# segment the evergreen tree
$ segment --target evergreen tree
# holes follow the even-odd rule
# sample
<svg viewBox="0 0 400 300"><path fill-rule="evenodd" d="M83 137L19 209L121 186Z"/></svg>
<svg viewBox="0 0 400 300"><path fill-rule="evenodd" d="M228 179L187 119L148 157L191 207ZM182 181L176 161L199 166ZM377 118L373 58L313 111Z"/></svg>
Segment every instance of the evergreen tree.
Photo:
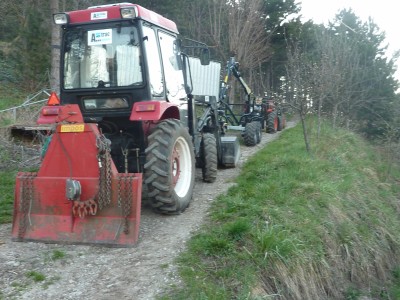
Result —
<svg viewBox="0 0 400 300"><path fill-rule="evenodd" d="M341 84L344 88L343 99L340 111L346 118L346 123L353 123L352 127L356 127L368 137L373 137L382 135L385 131L386 123L393 118L391 104L394 100L398 82L394 79L394 61L385 56L386 47L383 44L385 35L371 19L364 23L350 10L343 10L337 15L335 21L330 25L330 29L334 38L344 38L350 41L353 53L357 53L348 64L344 66L343 73L347 75Z"/></svg>
<svg viewBox="0 0 400 300"><path fill-rule="evenodd" d="M266 32L271 35L271 59L263 67L263 71L266 75L267 79L266 86L267 90L280 94L282 93L282 89L281 77L286 75L286 70L285 66L287 61L286 49L287 45L286 39L291 36L302 27L302 24L299 17L293 17L300 12L300 8L295 0L265 0L265 14L267 14Z"/></svg>

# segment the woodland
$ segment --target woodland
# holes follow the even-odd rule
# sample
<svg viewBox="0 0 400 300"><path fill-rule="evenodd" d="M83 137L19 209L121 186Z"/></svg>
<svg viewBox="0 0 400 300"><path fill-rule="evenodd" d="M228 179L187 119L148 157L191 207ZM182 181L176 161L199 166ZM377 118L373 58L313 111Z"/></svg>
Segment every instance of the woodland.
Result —
<svg viewBox="0 0 400 300"><path fill-rule="evenodd" d="M318 120L325 118L330 120L334 126L343 126L356 131L368 138L375 139L397 140L399 123L399 97L397 93L398 83L394 75L397 56L388 57L386 53L385 33L370 19L364 22L351 10L340 11L328 25L315 24L311 21L302 21L300 13L301 2L292 0L137 0L136 3L175 21L182 36L204 42L209 46L213 59L221 62L223 68L232 55L240 64L240 72L256 95L267 95L286 105L288 110L299 114L302 120L311 113L318 116ZM60 28L52 24L52 14L56 12L83 9L89 6L116 3L116 1L100 0L29 0L22 1L2 0L0 6L3 16L0 20L0 82L4 85L11 84L24 91L33 91L45 87L57 90L60 35ZM231 103L240 103L243 95L239 86L232 81L230 97Z"/></svg>

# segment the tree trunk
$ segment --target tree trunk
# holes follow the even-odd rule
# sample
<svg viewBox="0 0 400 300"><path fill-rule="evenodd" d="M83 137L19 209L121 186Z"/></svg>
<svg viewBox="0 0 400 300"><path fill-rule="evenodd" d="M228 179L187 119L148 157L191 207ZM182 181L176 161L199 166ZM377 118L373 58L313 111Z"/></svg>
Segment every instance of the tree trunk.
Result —
<svg viewBox="0 0 400 300"><path fill-rule="evenodd" d="M321 121L322 115L321 117L322 108L322 104L323 100L321 96L319 99L318 108L318 118L317 123L318 121L317 126L317 141L319 140L321 131L321 127L322 119Z"/></svg>
<svg viewBox="0 0 400 300"><path fill-rule="evenodd" d="M51 90L59 94L60 88L60 27L52 22L51 46L51 63L50 84ZM58 0L51 0L50 4L51 6L51 10L52 14L59 12L59 4Z"/></svg>
<svg viewBox="0 0 400 300"><path fill-rule="evenodd" d="M337 120L338 106L340 104L336 103L333 107L333 113L332 111L333 117L332 115L333 119L333 128L336 129L336 122Z"/></svg>
<svg viewBox="0 0 400 300"><path fill-rule="evenodd" d="M310 154L311 154L311 150L309 138L307 130L306 121L306 113L307 111L304 107L302 102L300 109L300 116L303 130L303 134L306 148L307 153Z"/></svg>

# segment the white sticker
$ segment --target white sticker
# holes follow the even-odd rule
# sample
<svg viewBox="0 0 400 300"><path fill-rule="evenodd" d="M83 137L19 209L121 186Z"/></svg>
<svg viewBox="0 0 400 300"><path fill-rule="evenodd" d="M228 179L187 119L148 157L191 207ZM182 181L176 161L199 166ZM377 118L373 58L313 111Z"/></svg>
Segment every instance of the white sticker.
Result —
<svg viewBox="0 0 400 300"><path fill-rule="evenodd" d="M103 30L98 30L88 31L88 45L92 46L95 45L111 44L112 42L112 29L101 29Z"/></svg>
<svg viewBox="0 0 400 300"><path fill-rule="evenodd" d="M91 15L91 20L94 20L107 19L107 11L103 11L101 12L92 12Z"/></svg>

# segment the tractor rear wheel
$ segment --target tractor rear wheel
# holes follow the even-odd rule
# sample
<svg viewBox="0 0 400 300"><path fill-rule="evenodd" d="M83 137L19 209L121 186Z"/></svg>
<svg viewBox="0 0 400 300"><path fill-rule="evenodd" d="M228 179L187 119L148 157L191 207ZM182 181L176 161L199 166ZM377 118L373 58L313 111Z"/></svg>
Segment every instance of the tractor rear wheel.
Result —
<svg viewBox="0 0 400 300"><path fill-rule="evenodd" d="M272 112L268 114L267 119L267 124L266 129L267 133L276 133L278 129L278 117L276 112Z"/></svg>
<svg viewBox="0 0 400 300"><path fill-rule="evenodd" d="M191 136L186 128L181 124L179 120L172 119L168 119L157 124L148 137L148 146L145 151L146 155L146 162L144 166L144 181L147 187L151 204L154 210L161 213L172 214L180 213L187 208L192 197L195 175L195 164L194 153Z"/></svg>
<svg viewBox="0 0 400 300"><path fill-rule="evenodd" d="M218 159L217 152L217 144L215 136L211 133L204 133L202 138L201 145L201 149L202 171L203 181L206 182L210 182L210 183L215 181L217 176Z"/></svg>
<svg viewBox="0 0 400 300"><path fill-rule="evenodd" d="M259 122L253 121L254 122L247 123L243 132L243 136L245 145L248 146L255 146L260 140L260 129Z"/></svg>

